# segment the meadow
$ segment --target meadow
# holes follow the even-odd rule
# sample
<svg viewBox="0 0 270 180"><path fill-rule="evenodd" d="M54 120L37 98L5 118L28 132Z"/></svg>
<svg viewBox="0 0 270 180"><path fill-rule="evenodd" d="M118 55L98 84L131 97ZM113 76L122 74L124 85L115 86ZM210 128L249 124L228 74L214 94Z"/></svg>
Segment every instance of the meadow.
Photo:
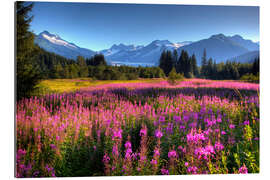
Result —
<svg viewBox="0 0 270 180"><path fill-rule="evenodd" d="M259 131L260 127L259 104L259 84L234 81L218 81L199 79L191 79L180 82L176 85L170 85L165 79L121 81L93 81L88 79L68 80L46 80L41 82L35 96L17 102L16 113L16 177L36 177L97 176L148 175L220 174L259 173Z"/></svg>

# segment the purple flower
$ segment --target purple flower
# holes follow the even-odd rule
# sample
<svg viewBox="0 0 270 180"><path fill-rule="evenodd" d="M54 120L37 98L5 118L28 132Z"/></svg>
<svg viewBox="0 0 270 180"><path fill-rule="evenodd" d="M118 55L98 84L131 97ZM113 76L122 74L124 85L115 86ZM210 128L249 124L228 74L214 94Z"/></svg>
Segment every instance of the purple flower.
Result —
<svg viewBox="0 0 270 180"><path fill-rule="evenodd" d="M209 145L205 147L205 150L210 153L214 154L215 153L214 148L212 145Z"/></svg>
<svg viewBox="0 0 270 180"><path fill-rule="evenodd" d="M160 116L159 119L159 124L161 124L165 122L165 117L164 116Z"/></svg>
<svg viewBox="0 0 270 180"><path fill-rule="evenodd" d="M157 165L157 161L154 159L152 159L150 163L153 165Z"/></svg>
<svg viewBox="0 0 270 180"><path fill-rule="evenodd" d="M161 138L163 135L163 133L158 129L157 131L156 129L155 135L157 138Z"/></svg>
<svg viewBox="0 0 270 180"><path fill-rule="evenodd" d="M195 166L190 166L192 167L188 167L187 171L188 173L197 174L197 172L198 168Z"/></svg>
<svg viewBox="0 0 270 180"><path fill-rule="evenodd" d="M235 125L234 124L230 124L229 127L230 129L234 129L235 127Z"/></svg>
<svg viewBox="0 0 270 180"><path fill-rule="evenodd" d="M183 164L187 167L189 164L190 163L186 162Z"/></svg>
<svg viewBox="0 0 270 180"><path fill-rule="evenodd" d="M245 163L243 166L239 168L239 173L242 174L247 174L248 172L248 170L246 166L245 167Z"/></svg>
<svg viewBox="0 0 270 180"><path fill-rule="evenodd" d="M169 175L169 171L167 169L163 168L162 167L161 172L163 175Z"/></svg>
<svg viewBox="0 0 270 180"><path fill-rule="evenodd" d="M117 130L119 131L113 131L112 141L113 140L114 140L118 138L121 139L122 137L122 129Z"/></svg>
<svg viewBox="0 0 270 180"><path fill-rule="evenodd" d="M168 153L168 157L171 158L176 158L177 156L177 154L175 150L170 151Z"/></svg>
<svg viewBox="0 0 270 180"><path fill-rule="evenodd" d="M57 148L56 147L54 144L50 144L50 147L53 149Z"/></svg>
<svg viewBox="0 0 270 180"><path fill-rule="evenodd" d="M125 148L131 148L131 142L129 141L128 140L125 144Z"/></svg>
<svg viewBox="0 0 270 180"><path fill-rule="evenodd" d="M189 116L188 115L184 115L183 119L186 123L189 119Z"/></svg>
<svg viewBox="0 0 270 180"><path fill-rule="evenodd" d="M222 119L220 115L218 115L217 119L217 123L218 121L219 123L222 122Z"/></svg>
<svg viewBox="0 0 270 180"><path fill-rule="evenodd" d="M223 150L224 148L224 147L220 142L216 142L215 145L215 149L219 151Z"/></svg>
<svg viewBox="0 0 270 180"><path fill-rule="evenodd" d="M181 121L181 116L174 116L174 120L176 123L180 123Z"/></svg>
<svg viewBox="0 0 270 180"><path fill-rule="evenodd" d="M259 140L259 137L255 137L254 140L257 141Z"/></svg>
<svg viewBox="0 0 270 180"><path fill-rule="evenodd" d="M187 134L187 141L190 142L198 143L199 139L200 140L202 141L206 139L203 133L196 133L195 131L195 134L193 128L189 134Z"/></svg>
<svg viewBox="0 0 270 180"><path fill-rule="evenodd" d="M249 123L250 125L249 120L247 120L243 122L243 125L249 125Z"/></svg>
<svg viewBox="0 0 270 180"><path fill-rule="evenodd" d="M103 161L104 163L108 163L110 161L110 157L105 153L105 155L103 157Z"/></svg>
<svg viewBox="0 0 270 180"><path fill-rule="evenodd" d="M147 134L147 129L146 128L142 128L140 131L140 136L146 136Z"/></svg>
<svg viewBox="0 0 270 180"><path fill-rule="evenodd" d="M129 147L126 151L125 157L126 159L130 159L132 156L132 149L130 148Z"/></svg>
<svg viewBox="0 0 270 180"><path fill-rule="evenodd" d="M206 160L209 158L207 157L213 156L211 155L215 154L215 152L213 146L209 145L204 148L202 147L196 148L194 152L200 160L202 158Z"/></svg>
<svg viewBox="0 0 270 180"><path fill-rule="evenodd" d="M159 149L155 149L154 152L154 156L160 156L160 154Z"/></svg>

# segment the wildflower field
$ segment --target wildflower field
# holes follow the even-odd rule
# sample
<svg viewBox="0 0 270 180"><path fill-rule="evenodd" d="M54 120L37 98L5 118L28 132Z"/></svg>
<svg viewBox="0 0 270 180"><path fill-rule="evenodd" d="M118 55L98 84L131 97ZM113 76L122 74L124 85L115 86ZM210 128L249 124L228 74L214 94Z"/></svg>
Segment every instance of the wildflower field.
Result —
<svg viewBox="0 0 270 180"><path fill-rule="evenodd" d="M259 173L259 128L260 124L259 109L259 84L248 83L233 81L216 81L197 79L192 79L181 82L174 86L169 85L166 81L144 82L105 83L94 86L85 86L76 91L64 92L37 96L17 102L16 113L16 177L81 176L161 175L186 174L216 174L239 173Z"/></svg>

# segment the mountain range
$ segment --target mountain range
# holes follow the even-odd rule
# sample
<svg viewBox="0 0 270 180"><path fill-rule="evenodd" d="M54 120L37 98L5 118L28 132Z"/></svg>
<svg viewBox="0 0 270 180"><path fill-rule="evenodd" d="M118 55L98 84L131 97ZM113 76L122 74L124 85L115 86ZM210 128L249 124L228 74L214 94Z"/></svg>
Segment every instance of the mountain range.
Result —
<svg viewBox="0 0 270 180"><path fill-rule="evenodd" d="M186 50L189 55L195 54L199 65L205 48L207 53L207 58L211 58L218 63L228 60L233 60L241 62L249 62L259 56L259 44L243 38L240 35L228 36L221 34L212 35L211 37L194 42L188 41L173 43L168 40L156 40L147 45L126 45L121 43L117 45L115 44L111 46L111 48L98 51L94 51L86 48L82 48L61 38L59 35L52 34L47 31L44 31L35 37L35 43L45 50L58 54L67 58L74 59L79 55L88 58L96 54L101 53L105 56L108 64L117 65L122 64L134 66L154 66L158 65L161 53L165 50L177 50L179 56L182 50Z"/></svg>

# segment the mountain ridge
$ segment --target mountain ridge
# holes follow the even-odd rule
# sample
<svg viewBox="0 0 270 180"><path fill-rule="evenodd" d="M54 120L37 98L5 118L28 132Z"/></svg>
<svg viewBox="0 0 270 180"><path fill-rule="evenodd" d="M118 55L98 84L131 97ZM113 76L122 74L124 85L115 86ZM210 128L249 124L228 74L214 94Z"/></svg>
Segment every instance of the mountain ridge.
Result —
<svg viewBox="0 0 270 180"><path fill-rule="evenodd" d="M139 64L158 65L158 61L162 52L165 50L177 50L179 57L182 50L186 50L190 56L193 54L196 56L198 64L200 64L201 58L203 54L204 49L206 49L208 59L211 57L218 62L217 63L221 62L238 57L238 58L245 54L246 57L249 53L247 52L259 51L259 43L257 42L255 43L250 40L246 39L239 35L230 36L226 36L222 33L213 35L208 38L200 40L194 42L190 41L186 41L174 43L168 40L155 40L150 43L146 45L137 45L131 44L127 45L122 43L117 44L113 44L109 49L105 49L100 51L94 51L86 48L82 48L73 43L63 40L60 36L56 34L52 34L47 31L43 31L38 35L35 36L35 43L45 50L61 55L68 58L74 59L78 56L82 56L88 58L96 54L100 53L104 55L109 64L115 64L115 62L119 62L123 64ZM255 53L250 53L254 56Z"/></svg>

